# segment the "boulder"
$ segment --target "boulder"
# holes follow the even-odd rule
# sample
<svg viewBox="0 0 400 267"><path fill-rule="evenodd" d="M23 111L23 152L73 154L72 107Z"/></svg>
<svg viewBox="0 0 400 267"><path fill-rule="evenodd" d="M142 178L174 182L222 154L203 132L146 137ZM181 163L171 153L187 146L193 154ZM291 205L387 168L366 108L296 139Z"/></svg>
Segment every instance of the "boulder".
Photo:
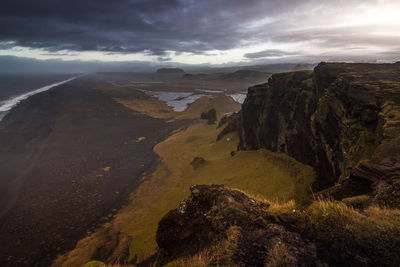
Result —
<svg viewBox="0 0 400 267"><path fill-rule="evenodd" d="M194 169L196 169L201 166L205 163L205 159L201 157L194 157L191 163L189 164L192 165Z"/></svg>
<svg viewBox="0 0 400 267"><path fill-rule="evenodd" d="M216 110L213 108L206 112L202 112L200 118L200 119L207 120L208 122L208 124L214 124L216 121Z"/></svg>
<svg viewBox="0 0 400 267"><path fill-rule="evenodd" d="M279 224L273 223L273 216L266 212L267 204L259 203L240 192L227 189L220 185L197 185L190 188L191 194L188 199L180 203L179 207L165 215L159 223L156 238L159 247L158 262L161 265L178 258L192 255L204 249L211 248L209 257L216 260L210 265L223 266L235 265L240 266L323 266L317 255L315 244L304 239L299 234L286 229L286 224L288 228L297 220L291 215L282 215L280 219L286 223Z"/></svg>

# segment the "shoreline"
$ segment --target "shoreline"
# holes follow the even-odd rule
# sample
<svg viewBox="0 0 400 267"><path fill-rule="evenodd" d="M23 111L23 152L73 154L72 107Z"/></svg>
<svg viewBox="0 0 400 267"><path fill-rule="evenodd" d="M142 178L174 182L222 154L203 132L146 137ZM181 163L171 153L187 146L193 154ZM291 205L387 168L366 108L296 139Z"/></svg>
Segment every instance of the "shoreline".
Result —
<svg viewBox="0 0 400 267"><path fill-rule="evenodd" d="M66 80L55 83L39 88L27 92L19 95L12 96L5 100L1 101L0 102L0 123L2 120L7 114L9 112L22 101L29 98L30 97L39 93L44 92L58 86L69 82L77 78L78 77L73 77Z"/></svg>

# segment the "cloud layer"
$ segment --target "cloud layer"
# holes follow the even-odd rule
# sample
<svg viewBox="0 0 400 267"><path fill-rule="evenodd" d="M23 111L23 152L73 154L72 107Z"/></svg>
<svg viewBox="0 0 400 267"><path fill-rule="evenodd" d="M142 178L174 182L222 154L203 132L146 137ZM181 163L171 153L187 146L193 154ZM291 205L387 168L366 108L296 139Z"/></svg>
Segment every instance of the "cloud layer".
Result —
<svg viewBox="0 0 400 267"><path fill-rule="evenodd" d="M100 52L105 55L123 54L128 55L137 54L153 56L155 60L161 62L179 60L184 56L196 56L193 60L209 57L211 63L216 53L226 62L230 58L235 61L300 57L304 58L321 55L326 56L341 55L358 57L375 53L379 57L385 58L396 57L400 48L400 20L397 16L400 12L400 3L396 0L267 0L131 0L110 1L106 0L44 0L40 1L22 0L3 0L0 12L0 50L11 51L17 47L40 50L48 55L53 54L57 57L62 57L64 53Z"/></svg>

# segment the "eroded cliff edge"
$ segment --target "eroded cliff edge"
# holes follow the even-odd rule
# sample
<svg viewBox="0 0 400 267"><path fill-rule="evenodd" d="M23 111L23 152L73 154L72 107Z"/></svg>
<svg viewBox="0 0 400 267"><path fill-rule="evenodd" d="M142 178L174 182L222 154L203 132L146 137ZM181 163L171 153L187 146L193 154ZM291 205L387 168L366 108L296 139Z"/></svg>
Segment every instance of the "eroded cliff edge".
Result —
<svg viewBox="0 0 400 267"><path fill-rule="evenodd" d="M277 74L272 76L267 83L249 88L247 97L243 105L238 125L241 142L238 149L246 150L264 148L277 152L286 153L301 162L313 166L318 174L317 189L328 188L338 182L343 184L341 190L333 190L331 194L337 194L341 197L372 192L373 188L391 186L394 177L400 177L400 63L390 64L367 64L321 63L312 71L303 71Z"/></svg>

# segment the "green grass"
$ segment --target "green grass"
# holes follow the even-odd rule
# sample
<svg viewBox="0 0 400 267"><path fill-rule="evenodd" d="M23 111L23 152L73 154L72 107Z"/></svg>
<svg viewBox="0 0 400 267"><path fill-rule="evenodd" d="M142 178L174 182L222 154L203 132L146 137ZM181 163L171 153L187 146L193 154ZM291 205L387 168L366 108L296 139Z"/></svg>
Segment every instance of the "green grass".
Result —
<svg viewBox="0 0 400 267"><path fill-rule="evenodd" d="M169 210L176 208L182 200L188 197L190 186L196 184L223 184L228 187L240 189L252 195L270 200L275 203L284 203L294 198L299 201L306 196L306 190L310 185L315 177L313 169L300 163L285 155L273 153L265 150L255 151L238 151L235 156L231 157L230 152L236 150L239 141L237 135L233 133L228 135L218 142L215 141L218 131L215 125L207 125L203 123L199 123L173 135L163 142L157 145L154 150L159 154L163 162L154 173L143 178L143 183L136 191L131 194L131 203L121 209L111 224L113 231L124 233L133 238L130 248L130 258L137 257L138 262L156 252L157 246L155 239L158 222ZM63 262L65 266L83 264L91 260L89 251L94 251L96 247L101 246L101 229L80 241L76 249L59 259L58 263ZM206 163L195 169L189 163L197 156L203 157ZM291 200L289 207L294 204Z"/></svg>
<svg viewBox="0 0 400 267"><path fill-rule="evenodd" d="M357 259L366 258L370 260L368 265L387 266L396 266L400 260L400 210L375 207L371 206L363 210L357 210L348 206L344 203L339 201L320 200L316 200L309 206L302 210L296 210L293 199L285 203L272 202L261 197L255 197L256 200L268 203L272 205L265 211L269 213L276 213L289 212L298 218L296 225L298 231L311 236L313 240L317 241L321 251L329 251L331 255L335 255L335 259L329 259L325 258L325 260L350 263L357 256L362 257ZM223 255L229 252L229 248L223 247L213 247L200 251L195 255L185 258L180 258L167 265L168 267L183 266L187 267L208 266L205 263L213 262L218 255ZM294 265L295 260L287 250L284 242L269 250L268 257L268 266L290 266ZM227 244L234 244L234 242L228 240Z"/></svg>
<svg viewBox="0 0 400 267"><path fill-rule="evenodd" d="M100 267L104 266L104 263L103 263L99 261L91 261L87 263L83 266L86 267Z"/></svg>
<svg viewBox="0 0 400 267"><path fill-rule="evenodd" d="M133 238L131 249L131 255L137 254L140 260L156 250L155 234L159 220L170 210L176 208L181 200L185 199L188 195L190 186L196 184L223 184L227 186L241 189L254 195L262 196L280 202L285 202L295 197L299 199L304 198L306 194L305 190L311 183L315 176L312 168L299 163L284 154L275 154L266 150L258 151L242 151L231 157L230 152L236 150L238 142L237 134L230 134L218 142L214 142L217 132L214 125L198 124L174 135L164 142L157 145L155 151L160 155L171 174L164 185L164 189L146 208L141 210L137 217L128 223L124 227ZM203 157L206 161L203 166L195 169L189 163L197 156Z"/></svg>
<svg viewBox="0 0 400 267"><path fill-rule="evenodd" d="M400 211L370 207L361 211L353 209L342 202L319 200L304 209L298 209L295 205L307 195L306 189L314 179L314 173L312 169L299 163L283 154L276 154L265 150L255 151L242 151L231 157L230 152L236 149L238 138L233 133L215 143L217 130L213 127L202 123L190 127L186 130L176 133L155 147L155 151L159 154L164 163L153 174L144 178L144 182L131 196L131 203L122 209L111 224L114 232L120 231L132 237L130 252L131 257L137 256L138 261L142 260L155 252L157 248L155 239L158 222L168 211L177 207L180 201L189 195L189 187L194 184L223 184L228 187L241 190L259 201L269 202L271 206L266 211L272 213L288 212L298 217L297 230L308 234L334 251L339 259L351 258L354 251L362 251L378 262L389 264L399 260L400 250ZM73 262L75 266L91 261L89 251L102 244L101 229L78 243L78 248L69 254L70 258L63 258L64 267ZM176 262L184 266L197 266L190 263L200 263L208 260L208 251L203 251L191 258ZM204 165L195 169L189 164L196 155L202 157L207 161Z"/></svg>
<svg viewBox="0 0 400 267"><path fill-rule="evenodd" d="M237 152L235 156L231 157L230 152L236 150L238 142L237 134L230 134L218 142L214 142L216 132L214 126L202 125L197 125L182 133L178 134L170 140L157 146L156 150L161 156L171 172L175 183L174 189L187 192L190 185L203 183L205 184L218 183L237 188L243 189L251 194L267 196L272 199L280 201L286 201L294 197L296 192L300 197L304 197L305 191L314 177L314 174L311 168L299 163L286 155L273 153L266 150L254 151L243 151ZM203 157L207 162L199 168L194 169L189 164L195 156ZM228 137L231 141L226 141Z"/></svg>
<svg viewBox="0 0 400 267"><path fill-rule="evenodd" d="M352 259L354 251L358 251L371 259L378 264L388 266L400 261L400 210L385 209L372 206L362 211L356 210L348 206L342 202L321 200L315 201L304 211L296 213L300 220L299 229L307 232L315 239L328 246L336 250L337 257L343 259Z"/></svg>

